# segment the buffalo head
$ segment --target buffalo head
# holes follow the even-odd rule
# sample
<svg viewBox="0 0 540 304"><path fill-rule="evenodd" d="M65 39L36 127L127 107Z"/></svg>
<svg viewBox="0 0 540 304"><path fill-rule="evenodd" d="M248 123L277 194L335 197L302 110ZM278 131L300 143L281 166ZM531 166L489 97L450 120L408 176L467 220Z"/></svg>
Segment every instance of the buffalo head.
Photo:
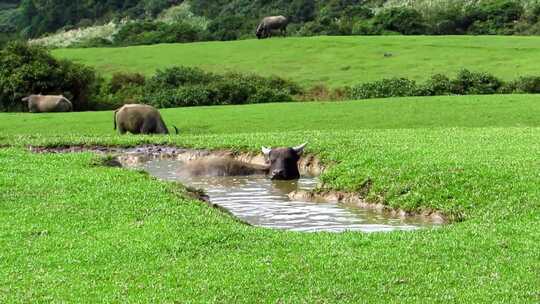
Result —
<svg viewBox="0 0 540 304"><path fill-rule="evenodd" d="M259 39L265 38L265 27L262 22L261 25L260 23L256 30L256 37Z"/></svg>
<svg viewBox="0 0 540 304"><path fill-rule="evenodd" d="M270 148L262 147L262 151L269 166L269 174L272 179L281 180L287 180L298 179L300 176L298 168L298 162L302 154L307 143L302 144L302 145L295 147Z"/></svg>

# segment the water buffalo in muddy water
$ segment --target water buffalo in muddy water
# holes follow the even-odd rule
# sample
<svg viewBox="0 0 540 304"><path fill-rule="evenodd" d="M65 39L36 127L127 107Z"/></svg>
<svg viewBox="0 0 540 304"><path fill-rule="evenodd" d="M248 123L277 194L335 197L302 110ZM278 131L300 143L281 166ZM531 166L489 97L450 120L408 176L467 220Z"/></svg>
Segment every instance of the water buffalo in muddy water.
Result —
<svg viewBox="0 0 540 304"><path fill-rule="evenodd" d="M228 176L267 175L276 180L292 180L300 178L298 167L298 163L306 145L306 144L295 147L267 148L263 146L262 150L265 160L265 165L249 163L238 160L231 157L218 157L214 156L206 157L189 161L179 168L179 174L185 176Z"/></svg>
<svg viewBox="0 0 540 304"><path fill-rule="evenodd" d="M22 98L21 100L28 103L29 112L35 113L54 112L69 112L73 110L73 106L71 102L67 98L62 95L33 95L35 94Z"/></svg>
<svg viewBox="0 0 540 304"><path fill-rule="evenodd" d="M186 176L237 176L258 175L256 174L264 175L268 173L268 167L244 162L232 158L218 157L208 157L206 158L198 159L187 162L187 163L179 168L179 174Z"/></svg>
<svg viewBox="0 0 540 304"><path fill-rule="evenodd" d="M256 30L256 35L258 39L267 38L271 37L274 30L278 30L284 35L286 35L286 30L288 23L288 19L283 16L270 16L262 19Z"/></svg>
<svg viewBox="0 0 540 304"><path fill-rule="evenodd" d="M129 132L133 134L169 134L169 131L164 122L158 110L152 106L141 104L127 104L114 111L114 130L118 129L121 135ZM178 133L177 127L173 126L177 135Z"/></svg>

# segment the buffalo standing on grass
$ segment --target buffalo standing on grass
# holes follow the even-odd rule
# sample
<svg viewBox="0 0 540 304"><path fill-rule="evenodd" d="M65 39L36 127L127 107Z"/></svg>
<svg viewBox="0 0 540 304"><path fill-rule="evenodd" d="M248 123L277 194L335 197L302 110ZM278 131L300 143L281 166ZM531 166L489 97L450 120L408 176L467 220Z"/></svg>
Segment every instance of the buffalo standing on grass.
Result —
<svg viewBox="0 0 540 304"><path fill-rule="evenodd" d="M262 19L256 30L256 35L258 39L266 38L270 38L272 36L272 32L278 30L285 36L286 34L286 30L288 23L288 19L283 16L270 16Z"/></svg>
<svg viewBox="0 0 540 304"><path fill-rule="evenodd" d="M56 112L70 112L73 110L73 106L71 102L67 98L62 95L30 95L26 97L22 98L22 101L28 103L29 112L35 113Z"/></svg>
<svg viewBox="0 0 540 304"><path fill-rule="evenodd" d="M142 104L127 104L114 111L114 129L119 131L122 134L129 132L133 134L169 134L169 131L164 122L158 110L151 106ZM173 126L177 135L178 133L177 127Z"/></svg>

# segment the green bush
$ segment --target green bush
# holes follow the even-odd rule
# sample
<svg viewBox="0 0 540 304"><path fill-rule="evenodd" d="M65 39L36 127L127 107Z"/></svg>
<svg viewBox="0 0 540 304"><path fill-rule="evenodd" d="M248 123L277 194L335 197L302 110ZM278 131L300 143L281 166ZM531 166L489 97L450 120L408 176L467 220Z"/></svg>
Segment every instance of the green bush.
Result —
<svg viewBox="0 0 540 304"><path fill-rule="evenodd" d="M222 79L208 86L211 92L211 99L213 104L229 105L232 104L246 104L252 95L257 92L257 88L250 84L239 79Z"/></svg>
<svg viewBox="0 0 540 304"><path fill-rule="evenodd" d="M161 22L137 21L135 22L131 22L123 26L113 37L114 44L123 46L128 45L147 45L161 43L181 43L199 41L205 39L207 35L204 31L189 24L181 22L173 23L172 24Z"/></svg>
<svg viewBox="0 0 540 304"><path fill-rule="evenodd" d="M266 88L260 88L248 99L249 103L261 103L278 102L282 102L293 101L293 99L289 92L285 90L278 90Z"/></svg>
<svg viewBox="0 0 540 304"><path fill-rule="evenodd" d="M404 78L391 78L373 82L361 84L352 88L351 93L351 97L354 99L383 98L388 97L411 96L415 96L418 92L418 88L415 81Z"/></svg>
<svg viewBox="0 0 540 304"><path fill-rule="evenodd" d="M449 3L449 5L441 6L430 14L427 21L429 28L428 33L438 35L458 35L467 33L468 29L477 18L476 7L475 5L468 5L465 7L460 3Z"/></svg>
<svg viewBox="0 0 540 304"><path fill-rule="evenodd" d="M149 85L155 89L175 87L192 84L206 84L211 82L215 80L216 76L211 73L206 72L199 68L195 67L177 66L179 67L174 67L168 68L164 70L158 70L154 76L149 80Z"/></svg>
<svg viewBox="0 0 540 304"><path fill-rule="evenodd" d="M154 106L160 108L182 107L187 106L192 106L211 105L210 92L206 86L198 85L193 85L191 86L187 86L171 89L162 90L153 92L147 92L142 99L146 103Z"/></svg>
<svg viewBox="0 0 540 304"><path fill-rule="evenodd" d="M529 93L536 94L540 93L540 76L524 76L512 81L507 83L499 89L499 93Z"/></svg>
<svg viewBox="0 0 540 304"><path fill-rule="evenodd" d="M132 85L123 87L114 93L110 92L110 85L105 81L103 81L98 92L96 97L92 101L90 108L94 110L107 110L116 109L127 103L139 103L143 100L144 92L144 87L140 86L136 86Z"/></svg>
<svg viewBox="0 0 540 304"><path fill-rule="evenodd" d="M52 57L48 51L40 47L32 46L22 42L12 42L0 51L0 107L6 111L21 110L25 108L20 99L31 94L63 94L72 101L75 110L79 111L89 109L89 101L96 90L97 77L95 71L91 68L65 60L58 60Z"/></svg>
<svg viewBox="0 0 540 304"><path fill-rule="evenodd" d="M301 89L298 85L286 80L276 77L263 77L255 75L235 73L220 75L206 72L198 68L186 67L173 67L165 70L160 70L150 79L146 83L142 100L145 102L161 108L187 106L210 105L225 105L267 102L290 101L293 95L301 93Z"/></svg>
<svg viewBox="0 0 540 304"><path fill-rule="evenodd" d="M496 93L499 88L503 85L502 81L496 77L488 73L480 72L472 72L466 69L462 69L458 74L454 80L452 80L452 93L460 95L479 94L492 94Z"/></svg>
<svg viewBox="0 0 540 304"><path fill-rule="evenodd" d="M507 93L540 93L540 77L523 77L512 82L506 83L491 74L480 72L472 72L463 68L453 79L441 74L436 74L422 84L417 84L415 81L404 78L394 78L357 85L350 90L350 98L356 99L413 96L458 95L484 94Z"/></svg>
<svg viewBox="0 0 540 304"><path fill-rule="evenodd" d="M427 28L423 16L415 9L407 7L395 7L383 10L376 15L375 16L373 22L374 26L382 31L392 31L407 35L425 34Z"/></svg>
<svg viewBox="0 0 540 304"><path fill-rule="evenodd" d="M360 20L353 25L352 30L352 34L355 35L375 35L380 34L380 29L375 26L371 20Z"/></svg>
<svg viewBox="0 0 540 304"><path fill-rule="evenodd" d="M141 86L145 85L146 81L145 76L139 73L128 73L121 72L113 74L109 84L111 93L115 93L119 91L128 87Z"/></svg>
<svg viewBox="0 0 540 304"><path fill-rule="evenodd" d="M425 96L429 96L446 95L452 94L452 83L449 77L441 74L435 74L430 77L427 81L420 86L419 91L419 95Z"/></svg>
<svg viewBox="0 0 540 304"><path fill-rule="evenodd" d="M246 22L247 20L245 17L233 15L231 16L227 16L219 17L211 21L208 26L208 30L211 34L212 39L221 41L236 40L240 38L243 33L254 33L256 25L254 21L250 22Z"/></svg>

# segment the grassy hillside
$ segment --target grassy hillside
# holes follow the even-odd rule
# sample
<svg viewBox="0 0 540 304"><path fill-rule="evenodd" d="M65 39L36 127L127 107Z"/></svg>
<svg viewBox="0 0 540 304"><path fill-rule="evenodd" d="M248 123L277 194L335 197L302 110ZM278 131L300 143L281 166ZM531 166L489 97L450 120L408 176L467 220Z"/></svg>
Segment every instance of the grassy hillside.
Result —
<svg viewBox="0 0 540 304"><path fill-rule="evenodd" d="M539 301L540 271L539 222L540 218L539 169L540 133L538 113L540 105L533 95L501 97L448 97L341 103L303 103L173 109L163 111L166 120L182 126L184 133L179 136L117 136L111 131L112 112L53 114L0 114L0 145L10 145L0 149L0 246L10 250L0 250L0 302L77 302L83 299L92 302L280 302L369 303L468 302L482 303L503 302L535 303ZM334 234L326 233L305 234L249 227L232 220L229 216L186 198L179 187L150 178L146 175L117 168L94 166L92 154L50 155L29 154L23 147L29 144L112 144L130 145L149 142L199 147L256 150L262 145L292 145L306 140L310 142L308 151L336 164L322 178L330 188L353 190L369 179L373 184L368 198L411 210L431 208L462 217L465 221L433 230L371 234L353 233Z"/></svg>
<svg viewBox="0 0 540 304"><path fill-rule="evenodd" d="M149 75L158 69L176 65L184 65L197 66L215 72L232 71L251 72L263 75L279 75L306 85L322 83L332 86L350 85L383 78L403 76L422 81L434 73L454 74L461 68L490 72L504 79L512 79L522 75L538 75L540 56L540 37L446 36L354 36L347 37L278 38L260 41L256 40L160 45L119 48L60 49L53 52L57 57L71 59L94 66L100 71L109 74L120 71L140 72ZM384 53L391 53L392 57L385 57Z"/></svg>

